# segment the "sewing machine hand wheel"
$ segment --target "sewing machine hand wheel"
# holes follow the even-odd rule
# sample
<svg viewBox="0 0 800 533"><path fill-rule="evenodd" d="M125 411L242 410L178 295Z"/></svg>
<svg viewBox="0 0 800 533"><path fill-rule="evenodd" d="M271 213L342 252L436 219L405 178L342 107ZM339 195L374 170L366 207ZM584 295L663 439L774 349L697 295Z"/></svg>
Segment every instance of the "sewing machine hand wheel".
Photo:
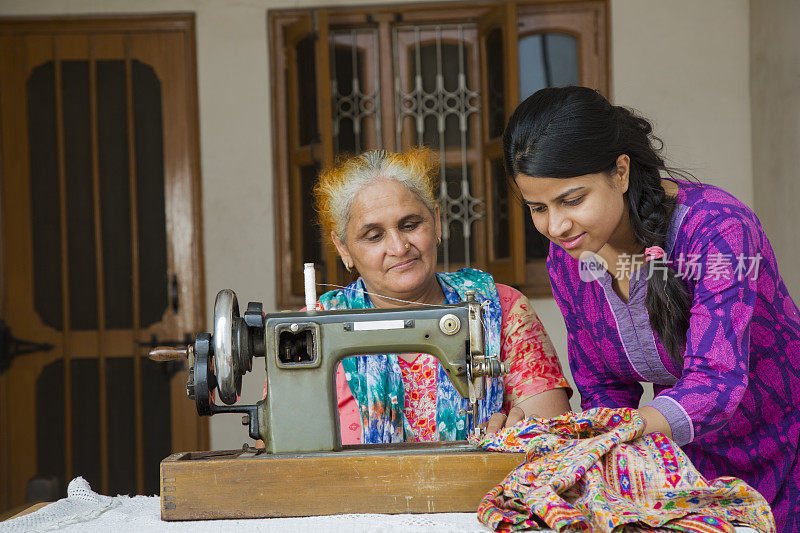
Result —
<svg viewBox="0 0 800 533"><path fill-rule="evenodd" d="M246 348L248 344L247 339L242 338L248 335L247 329L239 315L238 302L235 294L232 290L224 289L217 294L214 307L213 343L214 355L214 372L216 376L220 400L229 405L236 403L240 397L241 389L242 375L251 369L252 358Z"/></svg>

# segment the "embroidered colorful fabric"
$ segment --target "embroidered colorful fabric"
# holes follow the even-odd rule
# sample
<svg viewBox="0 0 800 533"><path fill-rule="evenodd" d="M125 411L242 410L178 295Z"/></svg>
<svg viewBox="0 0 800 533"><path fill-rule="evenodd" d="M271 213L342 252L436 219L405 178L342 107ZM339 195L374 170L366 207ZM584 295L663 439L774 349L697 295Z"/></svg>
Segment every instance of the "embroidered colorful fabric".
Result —
<svg viewBox="0 0 800 533"><path fill-rule="evenodd" d="M503 482L487 494L478 509L478 520L498 531L551 528L557 531L631 531L645 529L649 531L679 531L699 533L735 532L733 524L750 527L765 533L775 532L775 520L765 498L743 481L733 477L721 477L708 481L699 473L679 447L660 433L644 435L645 422L635 409L596 408L580 413L570 413L551 419L530 419L491 435L469 438L473 443L488 450L526 453L526 460L508 475Z"/></svg>

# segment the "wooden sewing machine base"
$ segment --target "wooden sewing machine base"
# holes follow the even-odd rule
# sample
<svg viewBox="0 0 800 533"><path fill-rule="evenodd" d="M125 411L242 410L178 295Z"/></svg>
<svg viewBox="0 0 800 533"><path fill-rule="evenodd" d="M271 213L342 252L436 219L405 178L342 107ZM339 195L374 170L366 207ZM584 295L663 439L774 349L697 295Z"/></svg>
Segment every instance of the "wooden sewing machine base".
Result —
<svg viewBox="0 0 800 533"><path fill-rule="evenodd" d="M389 445L347 446L339 452L256 454L251 451L201 452L175 453L161 462L161 516L163 520L184 520L305 516L353 513L410 513L475 512L481 499L525 459L522 453L485 452L463 442Z"/></svg>

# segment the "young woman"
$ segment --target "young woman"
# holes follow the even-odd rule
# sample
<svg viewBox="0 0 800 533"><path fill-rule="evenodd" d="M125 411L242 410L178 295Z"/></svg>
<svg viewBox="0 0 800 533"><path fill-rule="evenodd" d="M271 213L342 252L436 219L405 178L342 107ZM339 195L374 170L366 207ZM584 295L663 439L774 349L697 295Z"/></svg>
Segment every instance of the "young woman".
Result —
<svg viewBox="0 0 800 533"><path fill-rule="evenodd" d="M613 106L596 91L581 87L542 89L523 102L511 117L504 134L504 157L507 171L528 207L536 228L551 241L547 265L554 294L568 329L569 361L584 407L639 407L643 381L654 383L655 399L639 409L647 422L647 432L662 432L680 445L705 477L738 476L756 488L771 502L779 532L800 532L800 469L798 454L800 427L800 315L779 273L774 253L754 212L734 197L719 188L679 178L665 166L649 122L623 107Z"/></svg>

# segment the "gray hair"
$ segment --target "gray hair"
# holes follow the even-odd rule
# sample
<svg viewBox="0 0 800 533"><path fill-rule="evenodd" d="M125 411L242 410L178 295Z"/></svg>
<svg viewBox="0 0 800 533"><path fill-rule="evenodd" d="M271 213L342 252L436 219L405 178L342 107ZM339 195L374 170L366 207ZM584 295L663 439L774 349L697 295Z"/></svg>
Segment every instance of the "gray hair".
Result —
<svg viewBox="0 0 800 533"><path fill-rule="evenodd" d="M431 213L435 213L436 206L434 164L431 151L424 149L415 149L409 152L401 154L380 150L369 151L346 160L331 170L321 174L315 190L317 205L323 225L344 242L346 229L350 219L352 205L357 194L365 188L382 179L392 179L400 183L417 196Z"/></svg>

